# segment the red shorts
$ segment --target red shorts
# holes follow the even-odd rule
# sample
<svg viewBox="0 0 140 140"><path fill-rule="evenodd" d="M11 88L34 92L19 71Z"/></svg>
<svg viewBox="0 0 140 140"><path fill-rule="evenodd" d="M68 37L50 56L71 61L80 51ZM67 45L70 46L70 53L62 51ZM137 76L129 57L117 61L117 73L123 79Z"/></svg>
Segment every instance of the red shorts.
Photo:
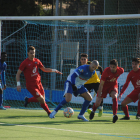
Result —
<svg viewBox="0 0 140 140"><path fill-rule="evenodd" d="M114 92L118 93L118 85L108 86L104 85L102 91L101 98L106 98L108 93L109 93L110 95L111 91L116 91ZM97 96L98 98L98 94L97 92Z"/></svg>
<svg viewBox="0 0 140 140"><path fill-rule="evenodd" d="M30 86L27 86L27 90L36 98L40 97L40 95L44 95L45 94L42 84L41 83L39 84L34 85Z"/></svg>
<svg viewBox="0 0 140 140"><path fill-rule="evenodd" d="M138 89L134 89L129 95L126 96L129 98L133 100L133 102L135 102L139 99L138 96L140 93L140 88L136 88Z"/></svg>

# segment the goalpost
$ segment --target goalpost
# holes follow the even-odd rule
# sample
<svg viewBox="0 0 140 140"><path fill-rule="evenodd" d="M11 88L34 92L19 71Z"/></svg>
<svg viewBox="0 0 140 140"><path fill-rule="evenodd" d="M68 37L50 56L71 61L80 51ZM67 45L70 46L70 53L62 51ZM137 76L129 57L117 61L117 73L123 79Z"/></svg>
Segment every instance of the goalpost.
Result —
<svg viewBox="0 0 140 140"><path fill-rule="evenodd" d="M8 55L7 65L8 65L6 74L7 88L4 92L4 105L14 107L22 108L23 106L25 96L31 97L30 93L26 90L24 78L22 74L21 77L22 92L18 93L16 90L16 84L15 75L21 62L27 57L27 47L31 45L35 46L36 50L36 57L39 58L46 67L55 68L63 72L62 76L52 73L50 74L44 73L40 71L42 77L42 81L45 91L46 101L49 105L49 107L53 107L61 101L63 97L64 83L71 69L75 69L80 64L79 59L80 53L88 53L90 62L95 59L99 61L100 65L104 68L108 67L111 59L117 59L120 66L124 68L125 72L119 77L118 81L119 89L119 93L125 81L127 76L131 69L131 59L134 57L140 57L140 14L126 15L110 15L88 16L39 16L31 17L33 16L23 17L0 17L0 51L6 51ZM80 108L84 100L80 97L74 97L73 95L72 101L67 105L76 108ZM104 109L111 110L112 100L108 96L104 101ZM134 89L131 83L122 98L118 105L120 105L121 101ZM131 111L137 111L137 103L130 103ZM39 108L39 105L36 103L32 103L27 107L32 108ZM95 102L96 96L92 102L93 103ZM94 90L91 94L94 95Z"/></svg>

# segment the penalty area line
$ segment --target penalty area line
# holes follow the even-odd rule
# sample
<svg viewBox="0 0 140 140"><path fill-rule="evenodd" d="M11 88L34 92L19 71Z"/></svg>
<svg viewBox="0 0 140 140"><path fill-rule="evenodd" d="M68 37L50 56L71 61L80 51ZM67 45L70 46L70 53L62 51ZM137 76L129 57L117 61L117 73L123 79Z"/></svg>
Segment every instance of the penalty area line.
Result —
<svg viewBox="0 0 140 140"><path fill-rule="evenodd" d="M136 139L140 139L140 138L130 137L127 136L140 136L140 134L123 134L113 133L115 134L111 133L97 133L91 132L79 131L73 130L59 129L55 128L43 127L35 126L27 125L13 124L0 123L0 125L15 126L25 127L32 128L36 128L41 129L39 128L44 129L46 129L60 131L70 132L79 133L89 134L96 135L100 135L109 136L118 137L127 138Z"/></svg>

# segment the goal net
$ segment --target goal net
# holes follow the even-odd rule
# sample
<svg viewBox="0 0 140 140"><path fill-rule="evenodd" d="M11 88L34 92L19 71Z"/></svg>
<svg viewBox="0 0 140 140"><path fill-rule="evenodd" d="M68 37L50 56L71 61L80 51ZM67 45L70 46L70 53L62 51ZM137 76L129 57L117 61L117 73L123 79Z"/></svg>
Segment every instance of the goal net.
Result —
<svg viewBox="0 0 140 140"><path fill-rule="evenodd" d="M123 67L125 72L119 77L118 82L118 90L120 94L120 92L128 74L132 69L131 62L133 57L140 57L140 15L124 15L112 16L83 16L67 17L51 17L47 17L43 19L43 21L41 17L28 18L24 17L23 20L21 17L5 19L0 18L1 22L1 51L6 51L8 56L7 59L7 65L6 78L7 88L4 92L4 101L3 106L9 106L19 108L24 108L24 96L32 97L32 95L26 90L25 81L23 74L21 76L21 84L22 88L21 92L16 92L16 83L15 76L21 62L28 57L27 54L27 50L28 46L33 45L36 49L36 58L40 59L44 66L51 68L55 68L61 71L64 74L62 75L51 73L45 73L40 71L43 86L45 91L46 101L50 108L54 108L63 98L64 87L64 83L69 73L80 65L80 61L79 61L81 53L88 53L88 60L91 61L96 59L104 69L109 66L110 59L117 59L120 67ZM71 102L66 106L70 106L74 108L80 108L84 100L80 97L74 97L73 95ZM112 100L108 95L103 104L105 110L112 110ZM122 101L133 89L131 82L121 99L119 106ZM134 112L137 111L137 102L129 104L130 110ZM30 103L27 108L40 108L40 105L37 103ZM95 102L96 98L95 96L92 101L92 105ZM90 93L94 96L94 90ZM118 108L121 110L121 107Z"/></svg>

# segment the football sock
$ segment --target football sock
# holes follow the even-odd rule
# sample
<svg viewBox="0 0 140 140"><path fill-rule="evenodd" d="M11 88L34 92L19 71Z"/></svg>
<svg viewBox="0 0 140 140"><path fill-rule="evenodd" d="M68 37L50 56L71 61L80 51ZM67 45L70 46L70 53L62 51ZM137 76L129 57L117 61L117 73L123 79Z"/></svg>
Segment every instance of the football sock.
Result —
<svg viewBox="0 0 140 140"><path fill-rule="evenodd" d="M30 98L28 98L28 103L31 102L40 102L34 97Z"/></svg>
<svg viewBox="0 0 140 140"><path fill-rule="evenodd" d="M113 115L116 115L117 114L118 106L117 98L114 98L113 101L112 109L113 111Z"/></svg>
<svg viewBox="0 0 140 140"><path fill-rule="evenodd" d="M44 104L40 104L41 106L48 114L48 116L51 112L49 109L48 105L45 103Z"/></svg>
<svg viewBox="0 0 140 140"><path fill-rule="evenodd" d="M83 115L87 109L91 101L85 100L82 106L82 108L79 115Z"/></svg>
<svg viewBox="0 0 140 140"><path fill-rule="evenodd" d="M93 106L93 111L95 112L97 108L95 105L95 102Z"/></svg>
<svg viewBox="0 0 140 140"><path fill-rule="evenodd" d="M3 98L3 94L0 94L0 106L2 106Z"/></svg>
<svg viewBox="0 0 140 140"><path fill-rule="evenodd" d="M122 107L122 111L123 110L126 117L129 117L128 106L127 105L124 107Z"/></svg>
<svg viewBox="0 0 140 140"><path fill-rule="evenodd" d="M137 112L140 116L140 101L138 101L138 112Z"/></svg>
<svg viewBox="0 0 140 140"><path fill-rule="evenodd" d="M57 113L59 109L60 110L63 106L63 105L67 104L66 99L65 101L65 97L61 102L55 109L54 109Z"/></svg>

